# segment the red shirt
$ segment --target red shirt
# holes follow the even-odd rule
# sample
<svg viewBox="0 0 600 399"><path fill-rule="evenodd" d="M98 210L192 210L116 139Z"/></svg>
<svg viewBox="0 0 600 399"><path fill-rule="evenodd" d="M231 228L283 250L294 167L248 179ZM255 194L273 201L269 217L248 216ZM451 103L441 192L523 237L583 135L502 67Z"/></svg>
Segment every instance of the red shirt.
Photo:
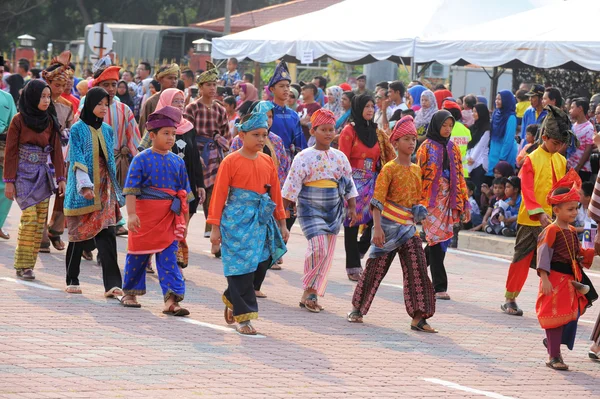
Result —
<svg viewBox="0 0 600 399"><path fill-rule="evenodd" d="M352 168L362 169L366 169L365 165L368 166L371 171L376 171L376 167L381 155L380 147L377 142L372 148L367 147L357 136L353 126L349 124L345 126L340 135L338 149L346 155L350 162Z"/></svg>

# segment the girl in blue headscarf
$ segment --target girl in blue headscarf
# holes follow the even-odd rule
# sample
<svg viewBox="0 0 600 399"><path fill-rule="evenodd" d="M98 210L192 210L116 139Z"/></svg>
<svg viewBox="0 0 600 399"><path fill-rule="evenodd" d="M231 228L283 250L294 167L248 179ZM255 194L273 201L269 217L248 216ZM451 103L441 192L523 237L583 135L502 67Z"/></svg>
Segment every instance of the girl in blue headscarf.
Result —
<svg viewBox="0 0 600 399"><path fill-rule="evenodd" d="M515 136L517 128L516 107L516 100L513 94L508 90L503 90L498 93L495 102L496 108L492 114L489 162L487 175L492 177L494 168L499 161L505 161L514 167L516 163L517 147Z"/></svg>
<svg viewBox="0 0 600 399"><path fill-rule="evenodd" d="M426 92L427 88L421 85L417 85L408 89L408 93L409 93L412 99L412 108L413 110L418 111L421 107L421 95L425 90Z"/></svg>

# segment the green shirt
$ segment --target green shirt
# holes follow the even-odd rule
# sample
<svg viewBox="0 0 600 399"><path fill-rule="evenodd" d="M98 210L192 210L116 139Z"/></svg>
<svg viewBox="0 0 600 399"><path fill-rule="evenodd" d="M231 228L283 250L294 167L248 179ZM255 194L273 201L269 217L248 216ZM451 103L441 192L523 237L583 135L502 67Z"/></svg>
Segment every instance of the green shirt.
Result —
<svg viewBox="0 0 600 399"><path fill-rule="evenodd" d="M12 119L17 113L16 107L12 96L8 93L0 90L0 134L6 133Z"/></svg>

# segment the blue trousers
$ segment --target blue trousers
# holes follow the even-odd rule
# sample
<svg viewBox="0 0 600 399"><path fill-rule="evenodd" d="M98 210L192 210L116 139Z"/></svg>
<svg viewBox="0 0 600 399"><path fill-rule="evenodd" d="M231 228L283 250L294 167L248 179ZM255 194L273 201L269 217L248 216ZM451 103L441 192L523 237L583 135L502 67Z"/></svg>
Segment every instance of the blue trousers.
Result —
<svg viewBox="0 0 600 399"><path fill-rule="evenodd" d="M159 253L156 253L156 267L165 303L171 295L174 295L177 302L183 301L185 291L185 283L177 264L177 259L178 241L174 241L171 245ZM126 295L144 295L146 292L146 267L150 260L152 254L136 255L127 253L124 274L123 290Z"/></svg>

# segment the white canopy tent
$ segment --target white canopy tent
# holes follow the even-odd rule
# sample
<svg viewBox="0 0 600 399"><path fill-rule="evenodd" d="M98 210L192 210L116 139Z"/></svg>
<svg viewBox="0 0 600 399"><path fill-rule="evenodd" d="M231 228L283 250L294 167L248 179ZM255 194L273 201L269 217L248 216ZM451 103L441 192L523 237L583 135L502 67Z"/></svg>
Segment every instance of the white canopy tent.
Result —
<svg viewBox="0 0 600 399"><path fill-rule="evenodd" d="M280 21L235 34L213 39L212 56L217 59L233 57L240 59L248 58L260 62L270 62L283 57L299 62L305 52L311 52L314 59L326 56L342 62L355 63L365 63L388 59L412 58L415 50L416 39L442 34L461 26L469 26L529 10L553 0L491 0L477 3L470 0L430 0L412 1L390 0L347 0L319 11Z"/></svg>
<svg viewBox="0 0 600 399"><path fill-rule="evenodd" d="M477 25L431 36L417 41L415 52L415 62L420 63L435 61L444 64L467 63L490 67L504 66L511 67L526 65L542 68L564 67L574 69L586 68L592 70L600 71L600 42L596 24L592 16L600 15L600 0L570 0L556 3Z"/></svg>

